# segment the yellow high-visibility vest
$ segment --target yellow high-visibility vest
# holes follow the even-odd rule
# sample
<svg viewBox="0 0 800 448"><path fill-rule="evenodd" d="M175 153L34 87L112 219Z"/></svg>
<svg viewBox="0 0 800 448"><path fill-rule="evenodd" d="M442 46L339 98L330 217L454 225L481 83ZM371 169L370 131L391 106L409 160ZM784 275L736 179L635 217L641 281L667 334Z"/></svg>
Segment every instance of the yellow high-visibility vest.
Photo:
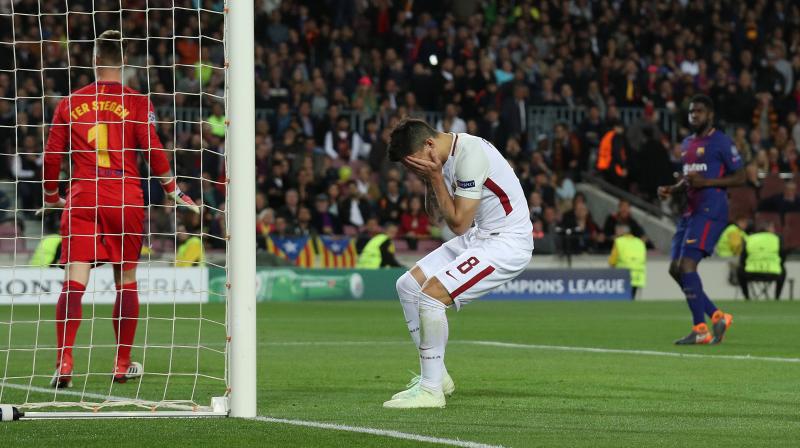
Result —
<svg viewBox="0 0 800 448"><path fill-rule="evenodd" d="M747 237L747 233L734 224L729 224L723 232L715 249L715 251L719 257L726 258L734 257L740 255L742 250L743 244Z"/></svg>
<svg viewBox="0 0 800 448"><path fill-rule="evenodd" d="M37 246L30 261L30 266L44 267L48 267L55 261L55 257L62 240L60 235L51 234L49 235L45 235Z"/></svg>
<svg viewBox="0 0 800 448"><path fill-rule="evenodd" d="M639 238L630 234L625 234L615 239L611 255L608 263L617 268L628 269L631 275L631 286L642 288L646 285L646 273L647 269L646 262L647 253L645 243Z"/></svg>
<svg viewBox="0 0 800 448"><path fill-rule="evenodd" d="M782 270L780 252L780 239L776 234L769 232L760 232L748 236L746 243L746 247L747 255L745 263L745 272L752 273L781 274Z"/></svg>
<svg viewBox="0 0 800 448"><path fill-rule="evenodd" d="M196 236L192 236L178 247L176 255L176 267L190 267L204 262L204 254L202 240Z"/></svg>
<svg viewBox="0 0 800 448"><path fill-rule="evenodd" d="M366 244L358 258L356 268L367 269L377 269L381 267L382 261L382 256L380 248L384 242L389 239L387 235L383 234L379 234L375 236Z"/></svg>

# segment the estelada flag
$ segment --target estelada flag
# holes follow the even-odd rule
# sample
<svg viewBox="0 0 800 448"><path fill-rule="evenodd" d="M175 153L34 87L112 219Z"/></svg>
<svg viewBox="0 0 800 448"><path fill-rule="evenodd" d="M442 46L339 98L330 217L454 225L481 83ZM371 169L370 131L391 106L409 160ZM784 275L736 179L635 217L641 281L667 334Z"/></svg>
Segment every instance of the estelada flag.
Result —
<svg viewBox="0 0 800 448"><path fill-rule="evenodd" d="M355 267L357 256L357 252L355 246L355 238L334 236L319 236L322 243L322 257L323 266L327 268L350 268Z"/></svg>
<svg viewBox="0 0 800 448"><path fill-rule="evenodd" d="M310 238L308 236L286 237L278 237L270 235L273 244L268 246L269 251L282 258L286 259L297 266L302 267L310 267L313 265L314 255Z"/></svg>

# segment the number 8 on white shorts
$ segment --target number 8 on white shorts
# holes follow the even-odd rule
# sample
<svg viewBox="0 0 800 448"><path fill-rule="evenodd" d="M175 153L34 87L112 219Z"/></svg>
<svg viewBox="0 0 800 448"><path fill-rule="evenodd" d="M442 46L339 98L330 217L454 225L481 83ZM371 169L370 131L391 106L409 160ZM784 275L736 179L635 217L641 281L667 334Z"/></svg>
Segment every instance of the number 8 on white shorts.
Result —
<svg viewBox="0 0 800 448"><path fill-rule="evenodd" d="M527 238L505 237L500 236L485 238L479 237L473 229L465 234L449 241L425 257L417 263L427 278L436 277L448 291L457 308L485 294L518 276L530 264L532 245Z"/></svg>

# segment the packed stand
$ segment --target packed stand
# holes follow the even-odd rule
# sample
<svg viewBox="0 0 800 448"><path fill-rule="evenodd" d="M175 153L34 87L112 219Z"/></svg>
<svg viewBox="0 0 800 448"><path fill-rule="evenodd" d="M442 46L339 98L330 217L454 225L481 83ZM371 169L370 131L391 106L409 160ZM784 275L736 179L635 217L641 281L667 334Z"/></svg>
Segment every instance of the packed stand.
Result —
<svg viewBox="0 0 800 448"><path fill-rule="evenodd" d="M686 120L689 98L698 93L708 94L716 103L718 125L732 137L747 162L751 187L759 189L766 175L796 175L800 135L800 7L792 2L594 2L587 0L526 2L461 0L453 2L322 0L308 2L256 0L256 145L258 235L355 234L392 223L398 224L403 246L421 251L448 234L424 213L424 184L384 158L390 128L405 116L423 117L441 131L474 133L491 141L517 170L529 203L537 239L553 240L552 250L563 249L565 229L571 229L570 251L607 252L617 219L626 219L625 204L611 217L592 217L576 187L586 172L650 201L656 201L656 187L673 182L680 169L680 142L688 133ZM150 92L165 121L198 107L197 97L182 92L222 92L222 73L207 66L222 66L222 50L208 41L176 39L175 54L169 40L150 39L148 62L155 67L182 64L176 69L131 70L130 85ZM186 179L185 191L216 207L204 213L203 226L219 236L224 235L224 192L219 183L225 177L221 155L224 144L224 118L221 105L202 95L207 129L176 129L166 123L158 125L163 137L177 148L197 150L176 152L175 164ZM15 140L12 127L1 127L4 160L0 175L7 179L38 178L37 156L15 156L15 151L32 155L42 150L42 132L30 132ZM0 93L2 97L65 95L70 84L45 70L43 87L35 79L15 79L0 71ZM187 36L212 28L208 13L173 24L170 15L153 9L148 18L150 36L169 36L174 29ZM15 117L13 103L0 100L0 125L49 121L38 101L28 102ZM565 118L543 132L534 131L530 110L545 107L563 112ZM66 36L66 28L46 17L41 28L54 36ZM144 20L126 20L123 35L143 35ZM36 67L40 55L17 48L19 63ZM23 202L35 208L40 194L35 186L21 193ZM92 35L91 22L76 22L70 36ZM63 63L66 51L46 51L45 63ZM159 232L170 232L169 216L150 221ZM678 125L674 135L663 127L665 115ZM16 11L36 6L36 0L16 2ZM89 75L73 74L73 85L89 82ZM39 39L37 24L31 24L29 39ZM162 203L155 187L151 203ZM92 6L76 0L69 8ZM221 2L204 2L209 9Z"/></svg>

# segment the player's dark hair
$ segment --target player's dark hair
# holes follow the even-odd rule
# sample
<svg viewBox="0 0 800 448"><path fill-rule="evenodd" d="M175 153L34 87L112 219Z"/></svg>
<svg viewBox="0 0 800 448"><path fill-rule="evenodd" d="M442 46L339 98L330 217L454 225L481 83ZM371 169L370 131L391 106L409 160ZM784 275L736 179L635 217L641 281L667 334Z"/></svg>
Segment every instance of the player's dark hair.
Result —
<svg viewBox="0 0 800 448"><path fill-rule="evenodd" d="M106 30L98 36L95 42L96 55L100 66L118 67L122 67L124 46L121 34L118 30Z"/></svg>
<svg viewBox="0 0 800 448"><path fill-rule="evenodd" d="M706 95L699 94L691 97L690 103L694 103L703 104L709 111L714 112L714 105L712 99Z"/></svg>
<svg viewBox="0 0 800 448"><path fill-rule="evenodd" d="M435 137L437 133L428 123L422 120L410 118L403 120L392 130L387 152L391 161L397 162L419 150L426 139Z"/></svg>

